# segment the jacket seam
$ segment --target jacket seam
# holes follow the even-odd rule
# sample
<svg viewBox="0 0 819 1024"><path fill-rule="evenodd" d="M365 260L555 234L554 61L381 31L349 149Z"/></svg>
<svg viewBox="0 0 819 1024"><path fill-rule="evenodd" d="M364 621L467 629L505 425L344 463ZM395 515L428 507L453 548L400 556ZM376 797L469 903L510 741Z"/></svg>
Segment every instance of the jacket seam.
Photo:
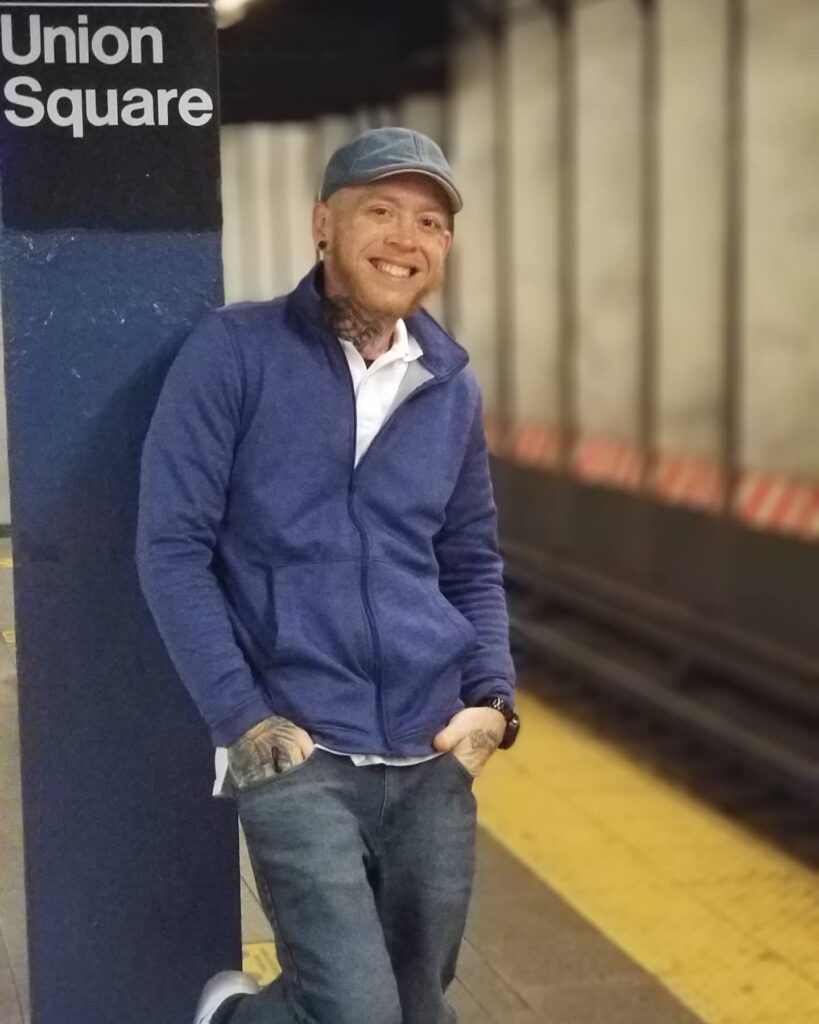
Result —
<svg viewBox="0 0 819 1024"><path fill-rule="evenodd" d="M425 574L414 569L402 565L396 561L375 556L370 556L371 561L397 568L401 571L405 572L419 579L431 579L434 581L436 577L431 574Z"/></svg>
<svg viewBox="0 0 819 1024"><path fill-rule="evenodd" d="M269 564L269 569L273 570L302 565L326 565L344 563L349 562L354 563L361 560L361 555L355 555L336 558L324 559L296 559L291 561L281 562L273 562Z"/></svg>

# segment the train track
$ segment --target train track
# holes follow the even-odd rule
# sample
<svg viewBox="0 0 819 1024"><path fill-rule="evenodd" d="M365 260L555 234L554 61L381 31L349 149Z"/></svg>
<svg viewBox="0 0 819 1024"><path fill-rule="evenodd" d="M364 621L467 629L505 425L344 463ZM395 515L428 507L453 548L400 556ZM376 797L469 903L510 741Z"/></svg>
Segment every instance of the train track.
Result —
<svg viewBox="0 0 819 1024"><path fill-rule="evenodd" d="M812 661L772 647L757 638L746 638L674 607L570 565L514 547L504 549L512 641L516 650L563 679L625 701L672 726L675 730L752 771L757 779L790 793L802 803L819 807L819 667Z"/></svg>

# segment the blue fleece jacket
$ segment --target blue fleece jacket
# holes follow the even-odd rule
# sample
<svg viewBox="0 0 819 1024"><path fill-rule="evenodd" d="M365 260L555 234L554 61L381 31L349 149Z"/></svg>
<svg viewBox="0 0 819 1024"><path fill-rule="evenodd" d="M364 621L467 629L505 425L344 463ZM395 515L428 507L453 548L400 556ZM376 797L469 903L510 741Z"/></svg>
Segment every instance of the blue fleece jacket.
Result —
<svg viewBox="0 0 819 1024"><path fill-rule="evenodd" d="M184 344L167 377L143 448L137 553L141 584L168 652L218 745L229 745L254 724L275 712L305 728L316 741L339 751L411 755L430 753L432 738L458 710L492 693L513 701L514 677L479 388L465 351L423 310L406 320L425 352L419 361L431 374L395 408L354 468L356 416L353 386L343 349L323 321L314 269L291 294L273 301L232 305L208 314Z"/></svg>

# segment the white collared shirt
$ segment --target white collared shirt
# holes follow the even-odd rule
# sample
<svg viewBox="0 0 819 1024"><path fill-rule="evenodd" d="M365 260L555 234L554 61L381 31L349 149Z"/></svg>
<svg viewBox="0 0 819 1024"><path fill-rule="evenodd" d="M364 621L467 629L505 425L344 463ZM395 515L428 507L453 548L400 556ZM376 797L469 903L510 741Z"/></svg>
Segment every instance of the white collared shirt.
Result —
<svg viewBox="0 0 819 1024"><path fill-rule="evenodd" d="M368 366L354 344L342 338L338 339L345 354L352 378L356 400L356 444L355 461L356 465L368 448L383 424L410 363L424 354L417 340L409 333L403 320L399 319L396 324L391 346ZM322 749L341 756L349 756L356 765L384 764L400 766L418 763L441 755L437 753L410 757L394 757L375 754L345 754L317 744ZM225 748L219 747L215 753L216 776L213 791L214 796L230 795L224 785L227 773L227 754Z"/></svg>
<svg viewBox="0 0 819 1024"><path fill-rule="evenodd" d="M348 363L355 391L357 420L355 464L359 461L380 429L411 361L424 354L416 339L408 332L403 320L399 319L396 324L391 346L368 366L352 342L339 338Z"/></svg>

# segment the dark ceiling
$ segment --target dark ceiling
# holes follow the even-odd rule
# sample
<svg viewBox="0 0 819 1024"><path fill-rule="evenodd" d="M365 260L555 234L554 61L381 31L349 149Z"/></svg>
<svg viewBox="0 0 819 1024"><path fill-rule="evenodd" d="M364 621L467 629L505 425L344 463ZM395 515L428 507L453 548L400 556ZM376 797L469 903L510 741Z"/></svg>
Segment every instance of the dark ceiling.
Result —
<svg viewBox="0 0 819 1024"><path fill-rule="evenodd" d="M219 32L221 114L223 122L304 120L325 113L345 113L360 107L392 102L405 92L444 89L450 5L446 0L380 0L254 0L241 22Z"/></svg>

